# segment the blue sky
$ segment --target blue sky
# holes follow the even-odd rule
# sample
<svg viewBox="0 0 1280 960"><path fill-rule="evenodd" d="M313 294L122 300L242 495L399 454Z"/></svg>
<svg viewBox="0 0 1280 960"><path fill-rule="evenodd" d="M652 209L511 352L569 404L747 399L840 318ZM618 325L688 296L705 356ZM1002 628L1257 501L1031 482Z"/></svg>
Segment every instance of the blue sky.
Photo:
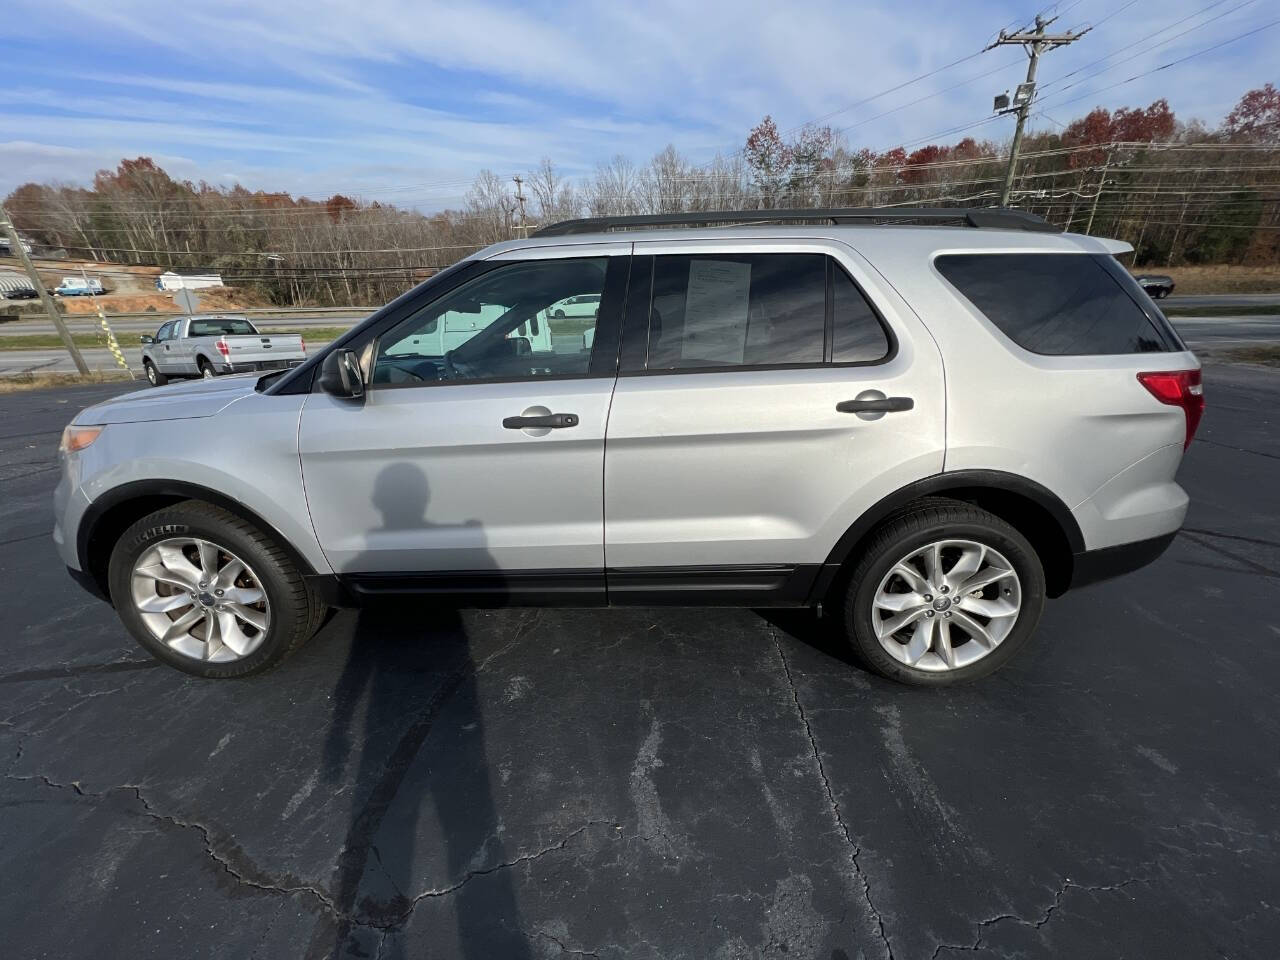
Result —
<svg viewBox="0 0 1280 960"><path fill-rule="evenodd" d="M1001 27L1028 21L1040 8L1033 3L812 0L803 4L669 0L634 3L555 2L438 4L422 0L294 0L203 2L199 0L7 0L8 88L0 102L0 196L26 180L83 183L124 156L149 155L177 177L324 197L335 192L432 209L458 204L476 170L487 167L504 176L532 169L544 155L572 176L619 152L641 162L670 142L697 161L739 148L746 133L766 112L785 130L817 118L845 130L851 145L883 150L989 117L991 96L1021 80L1026 61L1017 47L996 49L869 103L858 101L981 49ZM1166 96L1180 118L1216 123L1246 89L1280 79L1280 25L1111 90L1106 87L1278 19L1273 0L1062 0L1058 28L1100 23L1083 41L1046 55L1041 66L1043 129L1099 106L1137 105ZM1012 122L1005 118L973 129L975 136L1007 137Z"/></svg>

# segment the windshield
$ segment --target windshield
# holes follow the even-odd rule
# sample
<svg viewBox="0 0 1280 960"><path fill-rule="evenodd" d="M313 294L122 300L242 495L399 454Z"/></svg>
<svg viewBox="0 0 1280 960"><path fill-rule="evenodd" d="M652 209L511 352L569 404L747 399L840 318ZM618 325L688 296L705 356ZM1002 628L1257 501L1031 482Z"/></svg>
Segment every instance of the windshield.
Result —
<svg viewBox="0 0 1280 960"><path fill-rule="evenodd" d="M194 337L228 335L253 335L257 332L250 322L242 318L217 318L213 319L191 320L188 335Z"/></svg>

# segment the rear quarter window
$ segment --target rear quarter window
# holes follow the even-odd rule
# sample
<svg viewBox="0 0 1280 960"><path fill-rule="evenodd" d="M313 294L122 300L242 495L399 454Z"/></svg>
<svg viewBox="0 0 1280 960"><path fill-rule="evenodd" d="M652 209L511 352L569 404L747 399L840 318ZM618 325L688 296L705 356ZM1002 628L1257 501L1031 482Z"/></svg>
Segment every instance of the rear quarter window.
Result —
<svg viewBox="0 0 1280 960"><path fill-rule="evenodd" d="M1172 351L1184 349L1162 315L1153 308L1148 309L1126 289L1114 272L1121 269L1110 256L1089 254L1008 253L948 254L934 258L940 274L1009 338L1028 351L1044 355L1106 355Z"/></svg>

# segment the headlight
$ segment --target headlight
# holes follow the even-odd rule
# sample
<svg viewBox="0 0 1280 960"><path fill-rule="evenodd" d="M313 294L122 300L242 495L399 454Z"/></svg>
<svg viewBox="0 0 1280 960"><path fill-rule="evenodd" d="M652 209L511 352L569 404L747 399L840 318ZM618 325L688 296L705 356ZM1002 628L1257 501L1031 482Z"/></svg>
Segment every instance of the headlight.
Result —
<svg viewBox="0 0 1280 960"><path fill-rule="evenodd" d="M66 427L63 432L59 446L61 452L68 453L83 450L93 443L102 432L104 428L103 426L78 426L73 424Z"/></svg>

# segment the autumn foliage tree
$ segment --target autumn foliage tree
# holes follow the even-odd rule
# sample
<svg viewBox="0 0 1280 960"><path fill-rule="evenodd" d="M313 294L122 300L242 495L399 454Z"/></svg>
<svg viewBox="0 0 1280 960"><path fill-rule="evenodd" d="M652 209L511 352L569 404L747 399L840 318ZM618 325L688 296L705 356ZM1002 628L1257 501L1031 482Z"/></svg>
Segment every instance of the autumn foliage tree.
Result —
<svg viewBox="0 0 1280 960"><path fill-rule="evenodd" d="M20 229L49 254L179 269L216 269L232 282L251 284L277 303L377 304L482 245L514 237L521 220L509 175L482 170L458 207L428 213L336 193L325 200L176 180L148 157L136 157L95 175L90 186L24 183L4 203ZM1071 230L1114 236L1135 245L1138 263L1225 262L1277 263L1280 258L1280 186L1273 172L1280 164L1280 91L1271 83L1245 93L1217 129L1179 121L1163 98L1145 106L1092 110L1060 130L1032 130L1025 139L1012 193L1013 203ZM735 209L903 205L990 205L997 201L1005 170L1005 143L973 139L880 150L853 146L829 127L809 125L785 134L769 115L750 131L740 151L696 164L670 144L644 162L617 155L581 178L564 177L548 159L526 175L528 225L582 216Z"/></svg>

